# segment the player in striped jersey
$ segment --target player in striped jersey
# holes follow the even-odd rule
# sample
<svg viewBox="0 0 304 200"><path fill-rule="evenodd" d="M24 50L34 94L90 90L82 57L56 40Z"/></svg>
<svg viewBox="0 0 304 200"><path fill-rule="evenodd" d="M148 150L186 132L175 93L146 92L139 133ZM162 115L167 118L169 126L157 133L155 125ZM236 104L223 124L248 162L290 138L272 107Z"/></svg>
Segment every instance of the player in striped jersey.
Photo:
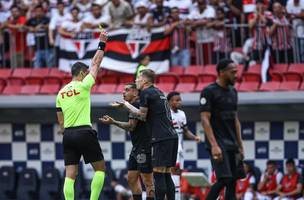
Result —
<svg viewBox="0 0 304 200"><path fill-rule="evenodd" d="M176 194L175 199L181 199L180 188L180 178L181 172L184 168L183 144L183 135L187 136L189 138L198 142L201 142L201 138L200 137L195 135L188 129L187 124L187 120L184 111L180 110L182 104L182 100L179 92L172 92L167 95L167 99L169 103L170 107L173 124L173 126L178 135L178 151L177 156L176 167L174 172L172 176L172 178L175 184L176 190Z"/></svg>

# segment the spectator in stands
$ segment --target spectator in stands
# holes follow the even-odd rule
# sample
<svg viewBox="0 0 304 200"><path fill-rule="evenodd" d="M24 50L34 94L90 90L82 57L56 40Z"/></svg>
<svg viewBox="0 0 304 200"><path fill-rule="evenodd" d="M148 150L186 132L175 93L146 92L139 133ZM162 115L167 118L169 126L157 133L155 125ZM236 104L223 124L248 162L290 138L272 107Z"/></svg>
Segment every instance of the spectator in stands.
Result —
<svg viewBox="0 0 304 200"><path fill-rule="evenodd" d="M153 18L154 22L154 26L162 26L166 24L167 22L167 18L170 14L170 8L166 6L164 6L164 4L163 0L155 0L155 9L154 7L151 11Z"/></svg>
<svg viewBox="0 0 304 200"><path fill-rule="evenodd" d="M129 24L128 22L133 19L134 16L132 8L129 3L124 0L111 0L108 7L110 16L111 18L110 28L113 29L119 28L122 26L128 26Z"/></svg>
<svg viewBox="0 0 304 200"><path fill-rule="evenodd" d="M26 23L29 29L29 31L33 33L35 38L35 51L36 49L35 56L34 67L37 68L47 66L47 67L51 67L55 66L55 63L54 52L49 43L48 34L49 18L45 16L45 14L41 5L37 5L35 8L35 17L28 19L30 20Z"/></svg>
<svg viewBox="0 0 304 200"><path fill-rule="evenodd" d="M174 66L179 66L188 67L190 64L191 59L190 54L190 49L189 51L190 46L189 42L190 22L189 20L182 20L180 17L180 12L179 8L175 7L171 9L171 13L168 26L166 29L165 34L171 34L171 65Z"/></svg>
<svg viewBox="0 0 304 200"><path fill-rule="evenodd" d="M64 37L68 37L72 38L76 37L77 33L78 32L82 31L82 22L79 17L79 13L80 11L78 7L74 7L71 9L72 19L64 21L60 29L59 28L59 33Z"/></svg>
<svg viewBox="0 0 304 200"><path fill-rule="evenodd" d="M0 3L0 65L2 68L5 64L4 63L4 55L5 53L4 50L5 52L4 45L5 47L4 42L4 33L5 23L8 18L9 18L10 14L4 7L3 4L2 0Z"/></svg>
<svg viewBox="0 0 304 200"><path fill-rule="evenodd" d="M58 46L60 41L60 38L58 33L57 32L63 23L66 19L67 17L65 14L64 9L65 11L65 6L63 2L62 1L58 1L57 5L57 9L52 18L51 19L49 26L49 42L51 46Z"/></svg>
<svg viewBox="0 0 304 200"><path fill-rule="evenodd" d="M288 159L286 162L285 167L286 165L286 173L283 177L277 189L277 192L278 196L273 200L293 200L300 197L302 193L302 189L303 183L302 177L297 171L297 167L296 169L295 163L293 159Z"/></svg>
<svg viewBox="0 0 304 200"><path fill-rule="evenodd" d="M263 0L257 0L256 3L256 12L250 15L249 16L249 27L251 30L253 37L253 46L252 59L260 63L262 62L266 48L268 43L267 44L268 35L266 26L269 21L271 20L272 16L271 12L267 11Z"/></svg>
<svg viewBox="0 0 304 200"><path fill-rule="evenodd" d="M89 0L74 0L74 6L78 7L80 11L81 15L80 17L83 18L87 17L90 13L92 5L91 1Z"/></svg>
<svg viewBox="0 0 304 200"><path fill-rule="evenodd" d="M192 26L197 29L196 30L196 35L198 43L196 46L197 50L202 49L199 53L203 52L203 55L197 55L198 57L202 59L196 64L210 64L212 59L211 60L212 54L212 48L214 39L213 34L213 30L207 27L207 24L211 22L212 20L216 18L216 12L214 8L206 3L206 0L197 0L198 6L197 4L197 9L192 10L188 18L192 20Z"/></svg>
<svg viewBox="0 0 304 200"><path fill-rule="evenodd" d="M7 21L5 25L5 27L9 29L10 39L10 49L11 63L10 63L12 68L20 67L24 67L24 63L26 44L26 34L25 29L26 21L26 17L22 16L19 7L15 5L13 5L10 10L11 10L11 16Z"/></svg>
<svg viewBox="0 0 304 200"><path fill-rule="evenodd" d="M219 60L224 58L228 58L230 54L231 50L231 41L230 39L231 35L229 29L225 29L224 25L228 23L229 19L225 19L225 13L223 8L219 6L216 10L216 20L209 22L207 25L208 28L213 28L214 30L214 45L212 59L212 63L214 64L218 63Z"/></svg>
<svg viewBox="0 0 304 200"><path fill-rule="evenodd" d="M179 10L181 20L182 19L186 19L188 16L193 7L192 0L170 0L165 2L165 6L167 6L171 9L174 8L178 8Z"/></svg>
<svg viewBox="0 0 304 200"><path fill-rule="evenodd" d="M263 200L270 200L275 196L277 189L278 186L281 181L283 174L277 170L277 165L275 161L273 161L269 160L267 163L267 167L265 172L262 175L260 181L258 185L258 192L251 191L247 191L244 196L244 200L256 200L254 199Z"/></svg>
<svg viewBox="0 0 304 200"><path fill-rule="evenodd" d="M290 24L284 12L284 8L279 2L275 2L273 5L273 19L270 28L270 34L272 38L272 56L274 57L274 61L277 63L289 63L293 62L292 41L292 37L290 29Z"/></svg>
<svg viewBox="0 0 304 200"><path fill-rule="evenodd" d="M153 22L153 18L151 14L149 12L146 2L142 0L142 1L137 2L135 6L137 12L134 18L133 25L133 27L142 28L147 28L149 30L152 26Z"/></svg>
<svg viewBox="0 0 304 200"><path fill-rule="evenodd" d="M256 183L256 180L254 174L252 170L252 167L248 164L244 162L244 168L246 175L247 176L243 179L239 179L237 182L236 187L236 194L237 200L241 200L243 199L245 194L247 191L252 192L254 191L254 187Z"/></svg>
<svg viewBox="0 0 304 200"><path fill-rule="evenodd" d="M304 62L304 1L302 0L289 0L287 1L286 10L292 22L292 26L294 31L295 37L297 44L300 61L300 62Z"/></svg>
<svg viewBox="0 0 304 200"><path fill-rule="evenodd" d="M96 30L99 28L99 24L100 25L105 28L109 26L110 22L110 16L109 16L106 14L102 13L102 5L93 3L95 4L92 4L91 13L83 20L83 24L82 27L87 29Z"/></svg>

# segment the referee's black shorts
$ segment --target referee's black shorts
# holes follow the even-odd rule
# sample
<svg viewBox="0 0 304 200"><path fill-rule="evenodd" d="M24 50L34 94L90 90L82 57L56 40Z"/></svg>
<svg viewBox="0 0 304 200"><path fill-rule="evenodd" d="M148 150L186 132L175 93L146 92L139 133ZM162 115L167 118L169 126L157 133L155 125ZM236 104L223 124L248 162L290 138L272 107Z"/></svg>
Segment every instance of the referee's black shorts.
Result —
<svg viewBox="0 0 304 200"><path fill-rule="evenodd" d="M175 167L176 165L177 156L178 146L178 139L176 138L172 139L170 139L157 142L152 144L152 163L153 167Z"/></svg>
<svg viewBox="0 0 304 200"><path fill-rule="evenodd" d="M209 152L210 154L212 167L215 172L216 176L217 179L224 178L233 178L235 179L244 178L244 172L243 161L241 160L240 153L237 151L231 151L223 150L222 148L222 152L223 160L221 161L215 161L212 157L211 153Z"/></svg>
<svg viewBox="0 0 304 200"><path fill-rule="evenodd" d="M80 126L78 127L66 128L64 132L63 139L63 144L64 158L65 166L70 165L78 165L80 160L81 156L83 156L85 163L90 163L98 161L104 160L104 157L98 141L97 134L97 132L89 126Z"/></svg>

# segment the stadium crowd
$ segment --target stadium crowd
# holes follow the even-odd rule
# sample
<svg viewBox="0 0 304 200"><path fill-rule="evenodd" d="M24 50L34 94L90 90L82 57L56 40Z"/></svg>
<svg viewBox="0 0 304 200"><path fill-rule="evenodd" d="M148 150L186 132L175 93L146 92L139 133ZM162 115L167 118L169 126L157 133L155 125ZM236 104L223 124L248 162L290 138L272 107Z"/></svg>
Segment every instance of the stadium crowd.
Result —
<svg viewBox="0 0 304 200"><path fill-rule="evenodd" d="M60 35L73 38L78 32L99 30L97 26L101 25L108 30L116 29L121 27L150 29L153 27L166 26L165 33L171 35L171 66L177 65L186 67L192 64L202 65L211 63L215 64L220 58L231 56L234 60L240 63L261 63L268 48L272 50L271 57L275 63L298 63L304 61L304 0L280 0L276 1L256 0L255 5L241 0L151 0L109 0L1 0L0 5L0 62L2 67L52 67L57 66L58 52L56 48L60 42Z"/></svg>

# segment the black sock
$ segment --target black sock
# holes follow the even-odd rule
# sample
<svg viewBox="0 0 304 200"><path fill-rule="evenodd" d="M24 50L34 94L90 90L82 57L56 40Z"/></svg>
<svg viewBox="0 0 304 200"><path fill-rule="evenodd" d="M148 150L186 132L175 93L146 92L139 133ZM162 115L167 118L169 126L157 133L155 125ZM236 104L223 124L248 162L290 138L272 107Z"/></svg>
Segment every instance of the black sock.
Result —
<svg viewBox="0 0 304 200"><path fill-rule="evenodd" d="M146 200L155 200L155 198L153 197L147 197Z"/></svg>
<svg viewBox="0 0 304 200"><path fill-rule="evenodd" d="M224 187L225 187L225 183L224 181L220 179L221 180L219 180L211 186L211 188L206 198L206 200L216 200L218 198L219 194Z"/></svg>
<svg viewBox="0 0 304 200"><path fill-rule="evenodd" d="M142 200L142 194L133 194L133 200Z"/></svg>
<svg viewBox="0 0 304 200"><path fill-rule="evenodd" d="M153 174L154 178L155 192L155 200L164 200L166 193L166 181L165 174L163 173L154 172Z"/></svg>
<svg viewBox="0 0 304 200"><path fill-rule="evenodd" d="M166 180L167 192L166 191L167 199L170 200L175 200L175 186L171 176L171 173L165 173Z"/></svg>

